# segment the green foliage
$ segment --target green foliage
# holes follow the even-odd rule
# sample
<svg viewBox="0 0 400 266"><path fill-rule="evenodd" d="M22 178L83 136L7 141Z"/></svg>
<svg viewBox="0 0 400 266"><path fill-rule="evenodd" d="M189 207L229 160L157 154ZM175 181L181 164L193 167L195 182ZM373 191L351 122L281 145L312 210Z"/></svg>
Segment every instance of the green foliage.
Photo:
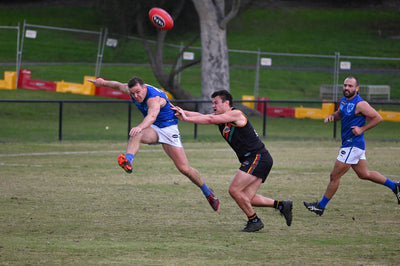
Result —
<svg viewBox="0 0 400 266"><path fill-rule="evenodd" d="M259 48L263 51L287 53L304 53L333 55L336 51L344 55L365 56L400 57L400 50L394 48L399 46L398 38L400 33L400 17L397 10L357 9L284 9L249 9L229 24L228 44L231 49L242 49L255 50Z"/></svg>
<svg viewBox="0 0 400 266"><path fill-rule="evenodd" d="M323 84L333 84L334 52L340 52L342 56L367 56L400 58L400 52L398 39L400 20L399 13L393 10L347 9L314 9L310 8L286 9L249 9L233 20L228 27L228 47L232 49L249 50L252 54L230 52L231 74L231 90L235 98L239 99L244 95L255 95L255 66L257 58L255 53L258 49L262 52L327 55L331 58L276 55L261 55L272 59L272 67L261 68L259 80L259 96L275 99L319 99L319 87ZM95 71L94 63L97 57L98 38L94 35L38 29L38 40L25 39L22 67L32 69L32 78L39 77L44 80L62 80L74 82L82 82L83 75L93 75ZM106 21L92 8L79 8L32 7L17 9L0 9L0 25L14 26L26 19L27 23L33 24L98 31L106 25ZM147 66L148 58L140 40L129 38L110 31L108 37L118 39L118 47L105 47L101 72L101 76L111 79L124 81L135 75L143 76L148 83L155 83L155 78ZM392 86L391 99L400 99L400 86L400 61L345 59L351 61L354 74L360 77L361 84L386 85ZM181 85L195 96L201 96L201 75L199 66L184 70L181 76ZM6 50L0 54L0 62L15 62L16 30L1 30L0 37ZM167 43L185 44L196 34L197 30L183 32L173 30L168 32ZM163 50L165 64L171 63L177 54L178 48L167 46ZM53 62L86 62L87 65L55 65L47 66L29 64L33 61L42 63ZM350 71L341 71L339 79L339 83L348 75ZM192 49L198 59L201 55L201 51ZM0 66L0 71L10 70L10 66ZM134 64L142 67L127 65L115 65L115 63ZM105 63L113 63L109 67Z"/></svg>

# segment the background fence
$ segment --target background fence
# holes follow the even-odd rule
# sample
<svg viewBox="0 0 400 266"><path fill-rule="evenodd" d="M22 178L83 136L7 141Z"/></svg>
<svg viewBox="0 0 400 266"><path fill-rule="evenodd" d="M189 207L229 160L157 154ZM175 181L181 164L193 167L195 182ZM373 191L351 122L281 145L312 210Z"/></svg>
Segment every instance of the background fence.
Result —
<svg viewBox="0 0 400 266"><path fill-rule="evenodd" d="M271 109L275 108L281 112L300 108L303 113L309 112L306 108L321 109L321 104L327 101L335 103L341 96L341 83L348 74L356 74L362 82L360 93L378 110L400 112L400 58L343 56L338 52L331 55L276 53L261 51L235 50L229 49L231 87L240 88L239 95L234 95L234 100L247 99L244 103L252 105L264 115L251 119L257 131L265 138L314 139L326 139L339 138L335 123L325 127L320 119L297 119L293 113L288 117L268 116L259 104L268 104ZM84 75L99 76L112 79L115 73L122 74L128 80L136 69L143 70L149 61L140 38L109 33L106 28L92 31L29 24L24 21L23 26L11 27L0 27L0 40L2 44L0 54L4 61L0 63L0 72L26 68L32 70L32 79L38 76L43 80L76 82L81 83ZM0 141L11 141L25 139L45 141L58 140L87 140L91 139L120 140L126 139L130 123L135 124L143 118L129 103L119 100L85 102L73 101L41 101L37 102L0 100L1 114ZM209 126L180 123L183 139L219 139L218 133ZM187 89L193 95L198 97L201 80L201 70L199 65L184 70L178 78L183 88ZM400 122L385 122L367 134L369 138L383 140L400 140ZM164 47L164 62L171 63L184 45L167 43ZM201 56L201 47L189 47L187 56L195 59ZM155 77L141 76L152 85ZM371 93L373 89L384 91L379 94ZM25 135L23 130L29 130L29 136Z"/></svg>
<svg viewBox="0 0 400 266"><path fill-rule="evenodd" d="M315 94L325 85L332 85L331 101L337 101L337 87L349 73L356 74L364 85L383 85L389 87L389 99L400 99L400 58L367 57L342 55L338 52L331 55L301 54L287 53L274 53L262 51L235 50L229 49L231 84L242 87L241 95L251 95L255 99L266 96L276 99L321 99L319 94ZM111 33L104 29L97 31L91 31L29 24L24 21L23 26L11 27L0 27L0 39L2 43L1 55L7 62L0 63L0 71L13 70L17 71L21 68L29 68L32 72L32 78L39 75L47 80L81 82L84 75L101 76L112 79L112 72L106 66L116 68L127 64L132 65L142 65L149 61L143 47L141 39L133 36L124 36ZM201 83L200 67L193 67L184 71L178 78L184 88L191 88ZM164 61L168 63L173 61L175 57L182 48L183 44L171 44L167 43L164 48ZM83 64L88 67L78 80L73 66L77 64ZM201 47L190 47L187 52L194 58L199 58L201 54ZM285 89L288 82L297 87L297 94ZM43 64L53 64L52 71L44 74ZM271 82L270 76L281 77L278 81ZM57 68L59 64L72 66L69 68ZM36 53L43 49L45 53Z"/></svg>
<svg viewBox="0 0 400 266"><path fill-rule="evenodd" d="M133 105L130 101L114 100L14 100L0 99L0 119L1 123L0 132L0 142L31 141L39 142L80 140L97 141L105 140L116 141L123 141L127 139L130 128L140 123L143 118L142 114ZM262 139L274 140L272 139L323 140L340 139L340 122L324 124L322 119L305 119L292 117L272 116L267 115L266 103L284 106L306 104L312 104L320 106L324 102L318 101L271 101L263 100L254 102L262 111L262 116L251 118L251 122ZM220 134L215 125L198 125L190 123L180 122L179 125L183 140L190 140L209 141L220 140ZM366 133L367 140L400 141L400 122L383 121L380 125ZM389 103L370 102L377 109L383 106L387 107ZM183 101L174 101L178 105ZM204 101L193 101L198 104ZM390 103L395 105L399 103Z"/></svg>

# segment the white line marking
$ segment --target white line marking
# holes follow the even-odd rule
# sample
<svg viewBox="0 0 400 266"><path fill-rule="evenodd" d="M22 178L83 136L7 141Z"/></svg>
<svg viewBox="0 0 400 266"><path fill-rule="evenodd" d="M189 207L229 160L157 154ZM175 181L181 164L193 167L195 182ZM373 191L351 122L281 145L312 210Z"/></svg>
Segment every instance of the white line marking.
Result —
<svg viewBox="0 0 400 266"><path fill-rule="evenodd" d="M120 151L77 151L75 152L52 152L34 153L28 153L10 154L0 154L0 157L8 157L27 156L38 156L57 155L61 155L80 154L84 154L103 153L117 153Z"/></svg>
<svg viewBox="0 0 400 266"><path fill-rule="evenodd" d="M112 150L106 151L102 150L104 151L80 151L52 152L32 153L27 153L7 154L0 154L0 157L9 157L30 156L39 156L58 155L68 155L85 154L106 153L114 153L118 154L121 153L121 150ZM208 151L229 151L231 150L227 148L225 149L185 149L186 152L194 152L203 150ZM157 149L147 149L145 150L140 150L139 153L146 152L158 152L161 150Z"/></svg>
<svg viewBox="0 0 400 266"><path fill-rule="evenodd" d="M35 165L27 164L11 164L1 163L0 161L0 166L15 166L30 167L43 167L43 165L39 165L33 164Z"/></svg>
<svg viewBox="0 0 400 266"><path fill-rule="evenodd" d="M375 147L372 149L387 149L396 150L400 150L400 147Z"/></svg>

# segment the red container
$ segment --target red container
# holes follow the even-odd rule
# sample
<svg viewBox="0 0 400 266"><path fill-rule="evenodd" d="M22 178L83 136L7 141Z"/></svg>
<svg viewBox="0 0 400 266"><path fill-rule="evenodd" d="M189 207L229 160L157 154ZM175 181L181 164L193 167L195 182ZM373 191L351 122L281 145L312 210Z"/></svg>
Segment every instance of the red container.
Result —
<svg viewBox="0 0 400 266"><path fill-rule="evenodd" d="M106 87L96 87L95 94L97 96L107 97L114 98L129 100L131 100L130 96L118 90Z"/></svg>
<svg viewBox="0 0 400 266"><path fill-rule="evenodd" d="M52 81L36 80L31 79L31 70L27 69L20 69L19 73L18 82L18 87L21 88L33 90L41 90L52 91L56 91L56 83Z"/></svg>
<svg viewBox="0 0 400 266"><path fill-rule="evenodd" d="M271 107L269 103L270 102L258 102L257 105L257 109L262 115L264 111L264 106L266 103L266 112L267 116L276 117L294 117L295 115L295 109L291 107ZM258 97L258 100L269 100L269 98L265 97Z"/></svg>

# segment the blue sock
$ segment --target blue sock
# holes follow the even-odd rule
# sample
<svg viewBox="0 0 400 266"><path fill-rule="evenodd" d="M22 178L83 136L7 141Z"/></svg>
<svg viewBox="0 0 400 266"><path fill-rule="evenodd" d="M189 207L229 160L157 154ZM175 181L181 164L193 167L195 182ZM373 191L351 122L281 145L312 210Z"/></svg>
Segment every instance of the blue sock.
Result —
<svg viewBox="0 0 400 266"><path fill-rule="evenodd" d="M132 164L134 157L134 155L130 153L127 153L126 156L127 160Z"/></svg>
<svg viewBox="0 0 400 266"><path fill-rule="evenodd" d="M319 203L318 202L320 208L325 209L326 206L330 200L330 199L325 197L324 195L322 199Z"/></svg>
<svg viewBox="0 0 400 266"><path fill-rule="evenodd" d="M396 188L396 184L392 181L388 179L387 179L385 183L384 184L385 186L393 190Z"/></svg>
<svg viewBox="0 0 400 266"><path fill-rule="evenodd" d="M209 196L211 192L210 190L205 183L199 188L202 190L202 191L205 197Z"/></svg>

